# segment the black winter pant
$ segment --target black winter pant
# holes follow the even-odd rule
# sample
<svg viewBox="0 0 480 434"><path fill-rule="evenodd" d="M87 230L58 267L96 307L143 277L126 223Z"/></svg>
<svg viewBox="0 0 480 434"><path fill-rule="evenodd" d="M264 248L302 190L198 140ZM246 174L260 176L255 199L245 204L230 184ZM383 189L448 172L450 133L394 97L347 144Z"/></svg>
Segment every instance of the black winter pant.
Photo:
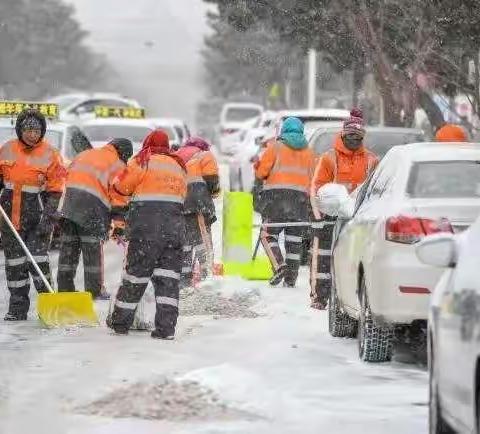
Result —
<svg viewBox="0 0 480 434"><path fill-rule="evenodd" d="M326 216L320 221L313 223L313 239L311 265L311 300L313 304L317 302L326 305L330 296L331 286L331 253L333 233L334 227L336 222L336 218Z"/></svg>
<svg viewBox="0 0 480 434"><path fill-rule="evenodd" d="M213 271L213 249L211 233L211 225L208 224L202 214L189 214L185 216L186 228L186 242L183 249L184 255L182 270L182 281L188 286L192 279L193 268L194 262L198 259L200 266L202 278L204 278Z"/></svg>
<svg viewBox="0 0 480 434"><path fill-rule="evenodd" d="M130 328L133 322L136 309L150 281L152 281L154 287L156 303L155 328L166 335L174 335L178 316L179 294L179 282L182 265L183 253L181 242L172 242L164 239L152 240L133 239L129 243L126 256L126 263L121 285L116 297L114 310L112 316L112 328Z"/></svg>
<svg viewBox="0 0 480 434"><path fill-rule="evenodd" d="M277 271L281 266L286 265L285 282L289 284L294 285L297 279L301 258L303 235L306 229L302 227L286 226L288 227L267 227L261 230L261 241L274 270ZM284 231L286 256L284 260L279 243L279 236ZM282 223L278 221L274 223Z"/></svg>
<svg viewBox="0 0 480 434"><path fill-rule="evenodd" d="M83 258L84 280L85 290L91 292L94 297L100 295L103 285L104 270L103 251L103 241L96 237L74 222L67 219L63 219L61 229L62 232L57 279L57 285L60 291L70 292L75 291L74 279L77 271L81 253Z"/></svg>
<svg viewBox="0 0 480 434"><path fill-rule="evenodd" d="M7 282L7 286L10 293L9 309L9 313L16 316L22 316L27 314L29 310L30 304L29 291L30 293L30 276L32 277L35 287L38 292L48 292L43 282L24 252L22 248L9 228L5 224L2 225L1 234L5 258L5 266ZM50 239L50 234L46 235L39 235L34 227L27 230L20 230L19 235L25 243L42 271L51 283L51 277L48 250Z"/></svg>

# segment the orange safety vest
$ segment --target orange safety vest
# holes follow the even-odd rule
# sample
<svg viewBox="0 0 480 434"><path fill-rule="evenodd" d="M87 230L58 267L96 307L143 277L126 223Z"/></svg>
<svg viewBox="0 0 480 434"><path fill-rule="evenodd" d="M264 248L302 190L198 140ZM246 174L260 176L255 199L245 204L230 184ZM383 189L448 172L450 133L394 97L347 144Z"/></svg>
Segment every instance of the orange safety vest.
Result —
<svg viewBox="0 0 480 434"><path fill-rule="evenodd" d="M187 177L185 172L181 166L172 158L167 155L159 154L155 154L151 156L146 167L142 168L135 158L130 161L125 172L118 178L114 185L115 189L123 195L131 196L131 203L146 202L163 202L183 204L187 193Z"/></svg>
<svg viewBox="0 0 480 434"><path fill-rule="evenodd" d="M64 185L64 180L66 173L63 164L62 158L58 151L44 139L32 149L28 148L19 140L15 139L4 144L0 149L0 176L3 178L4 188L13 192L12 197L11 219L14 226L17 230L20 229L20 224L22 208L22 194L31 195L38 195L43 191L51 193L61 193Z"/></svg>
<svg viewBox="0 0 480 434"><path fill-rule="evenodd" d="M75 158L69 167L66 184L66 189L80 190L95 197L108 209L117 206L121 207L126 205L126 199L117 193L111 186L115 178L122 173L126 166L118 156L118 153L112 145L107 145L100 148L88 150L81 153ZM89 204L83 204L84 207Z"/></svg>
<svg viewBox="0 0 480 434"><path fill-rule="evenodd" d="M346 148L340 135L338 135L333 148L322 155L316 168L311 187L311 196L316 196L318 189L328 183L336 183L345 185L349 193L353 191L367 179L370 173L374 170L378 163L378 157L370 151L363 147L356 151L351 151Z"/></svg>
<svg viewBox="0 0 480 434"><path fill-rule="evenodd" d="M205 184L204 176L213 176L218 175L218 166L215 158L211 151L203 151L199 150L186 164L187 170L187 181L188 185L194 184L198 183Z"/></svg>
<svg viewBox="0 0 480 434"><path fill-rule="evenodd" d="M270 141L256 168L256 177L265 180L263 188L264 191L273 190L292 190L307 193L309 188L314 169L315 161L315 156L311 149L306 148L299 150L292 149L287 145L279 141Z"/></svg>

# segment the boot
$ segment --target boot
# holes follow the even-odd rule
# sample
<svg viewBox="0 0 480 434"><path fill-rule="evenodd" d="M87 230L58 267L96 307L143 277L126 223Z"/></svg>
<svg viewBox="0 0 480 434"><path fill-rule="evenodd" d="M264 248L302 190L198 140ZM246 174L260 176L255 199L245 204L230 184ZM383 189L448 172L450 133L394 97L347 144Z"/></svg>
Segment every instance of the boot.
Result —
<svg viewBox="0 0 480 434"><path fill-rule="evenodd" d="M128 328L114 325L113 328L114 331L116 335L128 335L129 331Z"/></svg>
<svg viewBox="0 0 480 434"><path fill-rule="evenodd" d="M4 318L4 321L26 321L27 319L27 314L14 314L9 312L9 313L6 314Z"/></svg>
<svg viewBox="0 0 480 434"><path fill-rule="evenodd" d="M281 265L275 272L273 276L270 280L269 282L271 286L275 286L279 285L282 281L284 277L286 269L286 265Z"/></svg>
<svg viewBox="0 0 480 434"><path fill-rule="evenodd" d="M156 329L151 332L151 337L155 339L168 340L173 340L174 338L174 333L166 333L165 331L157 329Z"/></svg>

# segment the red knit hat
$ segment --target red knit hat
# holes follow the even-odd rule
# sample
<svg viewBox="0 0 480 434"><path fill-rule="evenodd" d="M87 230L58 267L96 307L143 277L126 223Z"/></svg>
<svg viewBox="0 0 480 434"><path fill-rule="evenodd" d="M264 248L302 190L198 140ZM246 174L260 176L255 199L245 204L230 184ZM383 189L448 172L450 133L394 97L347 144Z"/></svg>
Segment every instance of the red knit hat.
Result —
<svg viewBox="0 0 480 434"><path fill-rule="evenodd" d="M353 108L350 113L350 117L344 122L343 129L343 135L350 134L357 134L363 136L365 135L365 130L364 123L363 114L361 110L357 108Z"/></svg>

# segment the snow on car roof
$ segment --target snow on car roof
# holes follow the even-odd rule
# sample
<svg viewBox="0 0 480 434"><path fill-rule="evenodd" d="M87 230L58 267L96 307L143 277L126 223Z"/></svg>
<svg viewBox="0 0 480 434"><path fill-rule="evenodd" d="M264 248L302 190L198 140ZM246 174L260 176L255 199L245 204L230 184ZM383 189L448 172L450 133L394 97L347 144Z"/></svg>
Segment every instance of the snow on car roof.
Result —
<svg viewBox="0 0 480 434"><path fill-rule="evenodd" d="M297 117L330 117L346 119L350 116L350 111L343 109L317 108L318 109L312 109L290 110L279 111L277 117L282 119L290 116Z"/></svg>
<svg viewBox="0 0 480 434"><path fill-rule="evenodd" d="M480 160L480 144L476 143L448 143L426 142L398 146L394 146L387 154L396 153L404 159L411 162L430 161L466 160L476 159Z"/></svg>

